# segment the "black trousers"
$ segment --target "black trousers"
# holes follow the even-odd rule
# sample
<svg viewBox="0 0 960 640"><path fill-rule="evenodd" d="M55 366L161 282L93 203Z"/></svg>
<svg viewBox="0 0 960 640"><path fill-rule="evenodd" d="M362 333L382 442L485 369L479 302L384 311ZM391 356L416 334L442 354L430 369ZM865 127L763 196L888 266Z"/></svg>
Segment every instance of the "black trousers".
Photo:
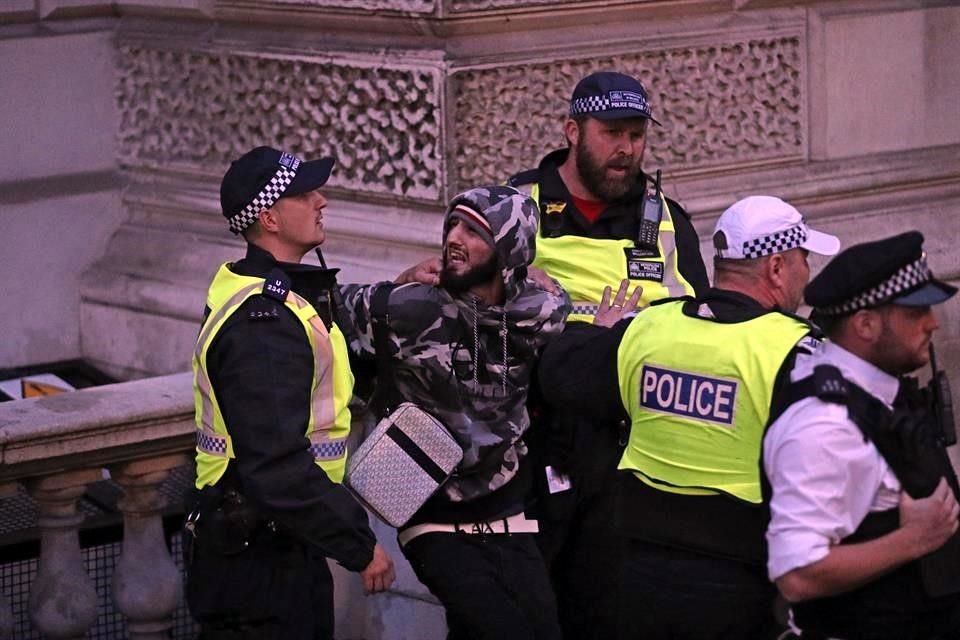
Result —
<svg viewBox="0 0 960 640"><path fill-rule="evenodd" d="M447 533L427 533L413 539L402 549L419 580L438 598L445 608L449 640L556 640L560 638L556 606L543 561L531 534L498 534L482 535Z"/></svg>
<svg viewBox="0 0 960 640"><path fill-rule="evenodd" d="M777 637L779 630L773 612L775 589L768 580L763 567L665 547L636 540L625 542L625 551L617 606L619 622L618 637L623 640L771 640ZM669 517L668 513L657 517Z"/></svg>
<svg viewBox="0 0 960 640"><path fill-rule="evenodd" d="M960 594L931 599L925 595L917 571L916 580L898 581L894 579L898 574L902 575L910 569L901 569L859 590L828 599L808 602L805 609L800 605L794 606L795 622L803 631L803 640L824 640L828 638L842 638L846 640L960 640Z"/></svg>
<svg viewBox="0 0 960 640"><path fill-rule="evenodd" d="M576 427L573 450L568 470L573 485L570 490L549 494L542 468L537 473L537 512L541 526L537 541L547 564L558 607L564 640L610 640L616 633L616 609L613 605L617 596L617 580L622 561L624 539L614 525L616 504L617 466L622 451L613 428L603 429L581 422Z"/></svg>
<svg viewBox="0 0 960 640"><path fill-rule="evenodd" d="M189 564L186 594L191 613L201 626L200 640L243 640L266 639L289 640L334 640L333 582L325 557L317 552L291 540L278 539L256 544L237 554L223 555L197 541L192 547L192 558Z"/></svg>

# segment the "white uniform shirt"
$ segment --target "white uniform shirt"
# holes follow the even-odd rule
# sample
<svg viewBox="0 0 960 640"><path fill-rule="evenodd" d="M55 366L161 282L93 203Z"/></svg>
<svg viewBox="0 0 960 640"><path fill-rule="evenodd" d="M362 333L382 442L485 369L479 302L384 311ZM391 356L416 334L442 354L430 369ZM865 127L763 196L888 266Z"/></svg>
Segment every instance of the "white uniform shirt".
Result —
<svg viewBox="0 0 960 640"><path fill-rule="evenodd" d="M899 506L900 484L874 445L865 441L860 429L850 420L845 406L810 397L793 404L770 426L764 441L764 467L773 490L770 524L767 531L769 578L774 580L794 569L809 565L825 557L832 546L855 531L869 512L883 511ZM826 363L836 366L846 378L891 407L898 390L899 380L835 344L827 342L812 355L799 355L791 375L792 382L812 375L815 366Z"/></svg>

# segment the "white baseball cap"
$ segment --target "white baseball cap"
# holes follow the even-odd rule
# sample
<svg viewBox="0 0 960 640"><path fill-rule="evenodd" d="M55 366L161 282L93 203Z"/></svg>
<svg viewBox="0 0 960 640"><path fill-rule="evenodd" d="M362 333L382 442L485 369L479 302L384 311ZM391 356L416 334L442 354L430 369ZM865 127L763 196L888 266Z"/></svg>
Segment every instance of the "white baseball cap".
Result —
<svg viewBox="0 0 960 640"><path fill-rule="evenodd" d="M821 255L832 256L839 251L841 241L835 236L814 230L807 226L798 210L781 199L770 196L750 196L736 202L723 212L717 221L712 237L717 257L723 259L751 259L782 252L799 247Z"/></svg>

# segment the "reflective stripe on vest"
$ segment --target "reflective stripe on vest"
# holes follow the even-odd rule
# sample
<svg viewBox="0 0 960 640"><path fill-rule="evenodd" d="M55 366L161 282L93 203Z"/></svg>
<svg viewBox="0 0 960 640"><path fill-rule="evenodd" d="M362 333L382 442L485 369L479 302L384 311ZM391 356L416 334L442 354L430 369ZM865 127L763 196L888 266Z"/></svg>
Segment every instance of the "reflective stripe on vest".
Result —
<svg viewBox="0 0 960 640"><path fill-rule="evenodd" d="M314 359L310 415L305 434L310 442L309 450L317 463L335 483L342 480L346 463L347 445L351 419L348 404L352 394L353 377L348 364L347 349L342 333L335 325L328 331L312 305L291 290L284 301L285 306L297 316L304 328ZM236 275L222 264L209 289L207 302L210 312L201 330L193 357L194 385L197 431L197 488L216 483L226 470L229 459L235 457L232 443L209 378L206 364L207 352L224 323L249 297L262 291L265 279Z"/></svg>
<svg viewBox="0 0 960 640"><path fill-rule="evenodd" d="M721 323L686 316L682 311L683 300L654 306L637 315L625 333L617 353L621 398L631 418L630 436L618 469L633 471L639 479L658 489L674 493L703 494L725 493L755 505L761 502L759 459L763 430L769 416L773 387L781 365L793 347L809 332L809 327L798 320L774 311L741 323Z"/></svg>
<svg viewBox="0 0 960 640"><path fill-rule="evenodd" d="M634 247L634 241L629 239L600 239L574 235L546 238L542 234L538 235L534 265L542 269L561 284L575 305L567 320L592 322L606 286L610 286L614 294L621 282L628 277L625 249ZM694 294L694 288L679 272L673 218L665 198L663 200L664 215L659 228L658 241L659 257L643 258L644 262L663 264L663 281L636 279L631 281L630 294L637 285L644 287L639 306L644 307L660 299ZM539 204L539 184L533 184L529 196Z"/></svg>

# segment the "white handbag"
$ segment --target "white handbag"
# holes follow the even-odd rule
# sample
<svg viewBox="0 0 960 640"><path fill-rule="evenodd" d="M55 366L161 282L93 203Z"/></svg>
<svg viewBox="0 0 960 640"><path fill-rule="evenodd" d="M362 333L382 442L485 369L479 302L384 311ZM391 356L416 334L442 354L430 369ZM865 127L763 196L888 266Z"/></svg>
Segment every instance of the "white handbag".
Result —
<svg viewBox="0 0 960 640"><path fill-rule="evenodd" d="M462 449L443 424L435 418L412 403L401 403L391 414L382 419L358 449L351 454L346 475L346 483L370 510L392 527L401 527L430 498L452 473L463 457Z"/></svg>

